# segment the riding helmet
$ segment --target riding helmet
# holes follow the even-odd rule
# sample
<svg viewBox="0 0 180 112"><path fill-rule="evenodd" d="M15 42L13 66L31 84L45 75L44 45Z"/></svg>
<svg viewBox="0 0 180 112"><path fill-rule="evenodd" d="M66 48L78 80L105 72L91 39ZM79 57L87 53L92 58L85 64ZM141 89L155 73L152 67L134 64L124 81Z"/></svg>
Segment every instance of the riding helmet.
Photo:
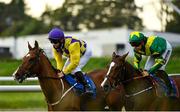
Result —
<svg viewBox="0 0 180 112"><path fill-rule="evenodd" d="M137 31L133 32L131 32L129 39L129 43L140 43L141 41L145 41L146 39L146 37L141 33Z"/></svg>
<svg viewBox="0 0 180 112"><path fill-rule="evenodd" d="M64 39L64 34L62 30L58 28L53 28L49 33L49 39L52 40L59 40Z"/></svg>

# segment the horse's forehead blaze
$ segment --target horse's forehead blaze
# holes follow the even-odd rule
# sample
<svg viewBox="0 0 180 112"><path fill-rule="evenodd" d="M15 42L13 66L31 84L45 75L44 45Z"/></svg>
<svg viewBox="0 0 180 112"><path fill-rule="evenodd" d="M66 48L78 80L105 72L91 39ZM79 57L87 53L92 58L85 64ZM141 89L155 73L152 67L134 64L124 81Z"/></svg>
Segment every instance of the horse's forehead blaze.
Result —
<svg viewBox="0 0 180 112"><path fill-rule="evenodd" d="M106 75L108 76L112 68L115 64L115 62L111 62L110 65L110 66Z"/></svg>
<svg viewBox="0 0 180 112"><path fill-rule="evenodd" d="M116 63L115 62L111 62L110 67L113 67Z"/></svg>

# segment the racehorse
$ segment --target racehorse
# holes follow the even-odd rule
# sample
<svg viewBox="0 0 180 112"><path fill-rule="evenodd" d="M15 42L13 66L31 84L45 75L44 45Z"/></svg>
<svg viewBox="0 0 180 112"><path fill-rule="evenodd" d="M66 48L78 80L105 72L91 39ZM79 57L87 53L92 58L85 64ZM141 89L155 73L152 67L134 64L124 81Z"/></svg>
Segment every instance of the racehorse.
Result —
<svg viewBox="0 0 180 112"><path fill-rule="evenodd" d="M73 91L73 87L69 85L65 79L63 78L59 78L57 75L57 71L51 64L51 63L45 54L45 53L39 46L37 41L35 41L34 47L33 49L29 43L28 44L29 52L23 57L22 64L13 75L15 79L16 80L20 83L22 83L26 78L31 77L38 77L39 82L43 93L44 93L48 107L48 110L104 110L104 108L107 104L109 106L110 110L121 110L122 106L122 101L124 100L119 101L120 98L121 100L123 95L118 91L120 90L112 90L107 94L101 89L100 84L103 80L104 77L106 73L106 70L97 70L89 73L88 76L90 76L94 82L96 86L96 90L97 94L95 100L90 97L85 95L79 96ZM112 99L112 98L114 94L116 95L114 99Z"/></svg>
<svg viewBox="0 0 180 112"><path fill-rule="evenodd" d="M115 53L113 53L112 60L107 74L101 85L102 87L106 86L110 84L110 88L113 84L123 85L125 92L125 109L128 110L134 110L138 111L143 110L169 110L180 110L180 98L178 97L166 97L168 96L161 97L157 96L155 86L153 82L154 79L150 76L143 76L141 72L138 70L137 70L130 64L126 61L126 57L128 54L128 53L123 55L123 56L118 55ZM180 93L180 76L173 76L171 78L176 82L176 86L179 88L177 89ZM111 82L109 83L107 85L107 82Z"/></svg>

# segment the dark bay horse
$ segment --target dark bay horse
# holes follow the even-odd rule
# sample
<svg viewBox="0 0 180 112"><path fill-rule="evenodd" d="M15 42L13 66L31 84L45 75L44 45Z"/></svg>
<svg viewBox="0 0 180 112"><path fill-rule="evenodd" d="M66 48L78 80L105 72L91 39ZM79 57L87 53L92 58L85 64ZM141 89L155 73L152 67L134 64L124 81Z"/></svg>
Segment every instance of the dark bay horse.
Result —
<svg viewBox="0 0 180 112"><path fill-rule="evenodd" d="M107 82L111 82L109 84L113 85L114 84L123 85L125 92L125 109L128 110L139 110L137 111L144 110L169 110L180 110L180 98L178 97L158 97L156 94L156 92L154 84L151 76L143 76L139 70L135 70L134 67L125 60L128 53L122 56L118 55L115 54L117 53L113 53L112 60L107 74L105 79L104 80L101 85L103 87L107 85L108 85ZM175 81L178 88L179 93L180 91L180 76L172 76L171 78Z"/></svg>
<svg viewBox="0 0 180 112"><path fill-rule="evenodd" d="M91 77L95 84L97 93L96 98L94 99L81 95L83 96L77 96L72 89L73 87L68 84L65 80L64 78L60 78L56 75L57 71L51 64L49 60L42 49L40 49L37 41L35 41L35 46L33 49L28 42L28 45L29 51L24 57L21 65L14 74L15 79L20 83L24 80L29 77L38 77L39 82L43 93L46 99L46 101L48 105L48 110L104 110L104 108L107 104L109 106L110 110L121 110L124 103L122 99L124 95L121 94L124 92L118 92L121 90L111 90L110 92L106 93L104 92L100 86L100 84L103 80L106 73L106 70L97 70L89 73L88 75Z"/></svg>

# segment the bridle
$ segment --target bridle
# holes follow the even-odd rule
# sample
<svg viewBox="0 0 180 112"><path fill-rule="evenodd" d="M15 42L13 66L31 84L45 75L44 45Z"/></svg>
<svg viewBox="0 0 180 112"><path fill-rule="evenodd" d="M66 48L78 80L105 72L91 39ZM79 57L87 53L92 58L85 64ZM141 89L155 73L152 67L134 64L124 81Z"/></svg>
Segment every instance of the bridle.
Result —
<svg viewBox="0 0 180 112"><path fill-rule="evenodd" d="M109 76L108 73L105 77L107 78L107 80L109 83L112 89L116 89L117 86L122 84L124 81L122 81L122 79L120 77L121 74L125 74L126 72L126 68L124 63L123 65L120 66L122 66L120 70L119 68L117 72L119 73L116 75L116 77ZM124 77L123 78L124 80Z"/></svg>
<svg viewBox="0 0 180 112"><path fill-rule="evenodd" d="M34 73L30 71L35 68L33 67L37 64L39 64L40 60L40 54L42 53L44 54L46 58L49 62L50 64L50 61L47 57L43 49L40 49L36 54L35 58L33 59L30 66L25 72L25 74L20 77L21 81L22 81L27 78L30 77L38 77L40 79L52 79L59 80L61 81L62 91L62 96L56 101L52 103L50 103L46 98L46 100L48 104L48 105L53 106L54 106L60 103L65 96L69 91L73 89L73 87L78 83L76 83L64 92L65 88L64 90L65 86L64 88L64 83L62 79L62 77L58 77L57 75L45 76L41 76L37 75L40 73ZM55 69L51 64L52 69L56 70ZM22 64L21 66L18 68L21 68Z"/></svg>
<svg viewBox="0 0 180 112"><path fill-rule="evenodd" d="M146 77L151 77L149 76L139 76L133 77L129 79L125 80L125 75L127 72L126 66L124 62L122 66L121 64L122 67L119 69L118 70L118 75L117 73L116 77L108 76L108 73L105 77L107 78L107 81L109 81L110 87L113 89L117 89L115 88L119 85L125 84L131 81L139 79ZM127 94L124 96L129 97L133 97L140 94L153 88L152 86L149 87L144 89L138 92L131 94ZM123 73L123 77L121 79L120 77ZM113 84L112 82L113 79Z"/></svg>
<svg viewBox="0 0 180 112"><path fill-rule="evenodd" d="M43 49L41 49L34 55L36 55L34 59L32 61L31 59L30 66L29 68L25 70L24 75L21 76L22 80L23 80L30 77L35 77L49 79L62 79L59 77L54 77L57 75L49 76L41 76L37 75L40 73L36 73L30 72L34 69L35 65L38 65L40 61L40 54L43 53L48 60L50 62L45 53ZM22 64L21 66L18 68L21 68ZM54 70L53 66L52 67Z"/></svg>
<svg viewBox="0 0 180 112"><path fill-rule="evenodd" d="M37 72L36 74L30 71L32 71L33 68L34 70L35 64L39 63L40 58L40 54L43 50L40 49L38 53L37 51L35 58L34 59L30 61L30 67L27 69L25 71L24 70L21 69L23 68L21 64L19 67L21 71L23 71L25 72L24 73L24 75L22 75L19 77L18 78L18 79L20 83L24 80L29 77L38 77Z"/></svg>

